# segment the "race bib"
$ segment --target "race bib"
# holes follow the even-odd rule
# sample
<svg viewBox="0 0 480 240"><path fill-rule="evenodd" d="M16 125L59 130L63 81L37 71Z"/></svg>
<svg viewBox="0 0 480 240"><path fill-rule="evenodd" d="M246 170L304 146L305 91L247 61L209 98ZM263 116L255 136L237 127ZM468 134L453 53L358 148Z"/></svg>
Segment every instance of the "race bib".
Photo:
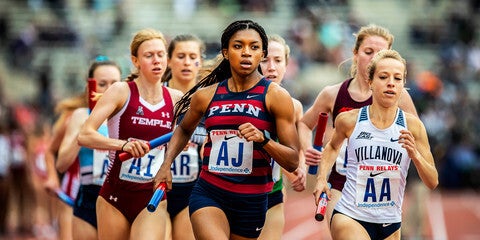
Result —
<svg viewBox="0 0 480 240"><path fill-rule="evenodd" d="M186 151L182 151L175 159L171 167L172 177L172 181L175 183L181 183L192 182L198 178L199 168L199 162L198 145L194 143L190 143L188 148Z"/></svg>
<svg viewBox="0 0 480 240"><path fill-rule="evenodd" d="M141 158L131 158L127 160L122 162L121 171L120 169L119 178L122 180L138 183L144 183L151 182L155 176L164 160L165 146L162 145L154 149L151 149L146 155Z"/></svg>
<svg viewBox="0 0 480 240"><path fill-rule="evenodd" d="M335 168L337 172L341 175L345 176L347 171L347 142L349 141L345 140L342 145L336 160L336 164Z"/></svg>
<svg viewBox="0 0 480 240"><path fill-rule="evenodd" d="M396 165L359 165L357 169L356 202L357 206L363 208L385 208L395 206L400 202L399 195L400 179L401 181L400 167Z"/></svg>
<svg viewBox="0 0 480 240"><path fill-rule="evenodd" d="M275 183L281 179L281 168L279 164L277 163L272 159L271 161L272 171L272 178L274 183Z"/></svg>
<svg viewBox="0 0 480 240"><path fill-rule="evenodd" d="M109 160L109 151L107 150L102 150L94 149L93 152L93 174L92 178L93 184L102 186L104 182L106 177L110 161Z"/></svg>
<svg viewBox="0 0 480 240"><path fill-rule="evenodd" d="M252 172L253 160L253 141L248 141L245 139L238 136L238 130L212 130L210 133L212 144L208 168L210 172L229 174L249 174Z"/></svg>

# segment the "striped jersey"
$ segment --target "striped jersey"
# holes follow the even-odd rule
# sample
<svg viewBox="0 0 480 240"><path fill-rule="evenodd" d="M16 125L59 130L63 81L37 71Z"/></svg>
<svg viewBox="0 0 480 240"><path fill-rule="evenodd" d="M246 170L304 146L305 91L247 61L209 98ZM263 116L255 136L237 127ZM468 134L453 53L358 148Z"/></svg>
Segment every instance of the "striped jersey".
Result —
<svg viewBox="0 0 480 240"><path fill-rule="evenodd" d="M205 124L208 134L207 140L204 151L204 157L200 177L211 184L226 191L242 194L261 194L271 192L273 183L272 179L271 156L258 144L238 137L238 128L241 124L249 122L268 135L272 140L277 140L276 128L273 117L266 110L265 98L268 87L271 82L263 77L257 84L250 89L242 92L233 92L228 89L228 80L224 80L218 84L215 94L208 107L205 114Z"/></svg>

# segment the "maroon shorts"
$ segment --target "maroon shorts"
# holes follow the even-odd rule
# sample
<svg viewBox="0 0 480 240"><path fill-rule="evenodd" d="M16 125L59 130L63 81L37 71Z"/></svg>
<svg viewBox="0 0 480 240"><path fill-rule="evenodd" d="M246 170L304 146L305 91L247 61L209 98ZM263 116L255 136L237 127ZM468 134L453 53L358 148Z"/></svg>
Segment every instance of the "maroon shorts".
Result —
<svg viewBox="0 0 480 240"><path fill-rule="evenodd" d="M153 189L142 189L137 191L133 190L126 190L120 187L116 187L111 182L105 181L100 191L99 195L116 208L126 217L128 221L132 224L135 219L142 210L146 208L153 194Z"/></svg>

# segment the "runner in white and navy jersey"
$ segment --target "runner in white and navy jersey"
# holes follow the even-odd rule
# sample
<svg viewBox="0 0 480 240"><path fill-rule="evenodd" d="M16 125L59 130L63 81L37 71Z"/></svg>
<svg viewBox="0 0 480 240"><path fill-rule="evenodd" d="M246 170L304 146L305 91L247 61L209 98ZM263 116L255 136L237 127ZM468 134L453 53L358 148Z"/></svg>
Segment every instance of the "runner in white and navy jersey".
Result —
<svg viewBox="0 0 480 240"><path fill-rule="evenodd" d="M318 95L313 104L305 113L298 125L299 136L301 136L302 147L305 152L305 157L307 165L318 165L321 160L321 153L312 147L312 131L317 125L319 113L323 112L328 113L333 127L337 116L341 113L368 105L372 104L372 93L369 87L366 73L368 64L376 53L383 49L391 49L394 41L394 37L387 28L373 24L369 24L360 28L354 35L355 41L352 51L353 52L352 61L350 72L350 77L342 82L324 87ZM329 200L326 213L328 223L336 203L340 198L343 187L346 180L345 176L346 168L348 163L345 154L346 142L343 147L331 172L328 181L331 185L332 190L332 196ZM403 110L418 116L412 99L405 88L399 101L399 107ZM328 127L325 136L325 142L329 141L331 132Z"/></svg>
<svg viewBox="0 0 480 240"><path fill-rule="evenodd" d="M348 139L347 150L347 157L346 182L342 192L342 197L336 205L331 220L331 231L333 239L400 239L400 234L402 207L408 169L412 160L424 184L433 190L438 184L438 175L430 148L425 127L419 118L403 111L398 106L399 99L404 88L406 76L406 62L395 50L381 50L374 57L367 68L369 83L372 90L372 104L367 106L342 113L337 116L333 135L323 152L323 159L320 165L320 171L314 193L317 205L319 196L323 192L331 195L327 182L328 173L333 165L345 139Z"/></svg>

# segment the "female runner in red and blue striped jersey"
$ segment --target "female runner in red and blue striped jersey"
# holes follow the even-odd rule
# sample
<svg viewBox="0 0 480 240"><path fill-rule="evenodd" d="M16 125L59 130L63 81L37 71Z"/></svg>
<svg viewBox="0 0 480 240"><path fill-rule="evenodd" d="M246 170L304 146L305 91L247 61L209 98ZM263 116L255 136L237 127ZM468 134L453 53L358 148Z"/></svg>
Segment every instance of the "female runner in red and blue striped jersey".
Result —
<svg viewBox="0 0 480 240"><path fill-rule="evenodd" d="M189 203L190 214L195 237L199 239L257 239L264 224L267 207L267 195L272 189L272 175L270 162L273 157L282 167L291 172L298 167L299 142L295 126L293 104L289 93L277 84L266 80L259 71L260 61L267 55L268 39L263 28L256 23L249 20L234 21L223 32L221 42L223 59L211 73L203 79L177 103L176 116L185 111L185 116L174 132L165 156L165 160L155 178L155 186L164 181L171 189L171 178L170 165L177 154L182 150L201 119L205 116L205 124L208 134L200 177L192 192Z"/></svg>

